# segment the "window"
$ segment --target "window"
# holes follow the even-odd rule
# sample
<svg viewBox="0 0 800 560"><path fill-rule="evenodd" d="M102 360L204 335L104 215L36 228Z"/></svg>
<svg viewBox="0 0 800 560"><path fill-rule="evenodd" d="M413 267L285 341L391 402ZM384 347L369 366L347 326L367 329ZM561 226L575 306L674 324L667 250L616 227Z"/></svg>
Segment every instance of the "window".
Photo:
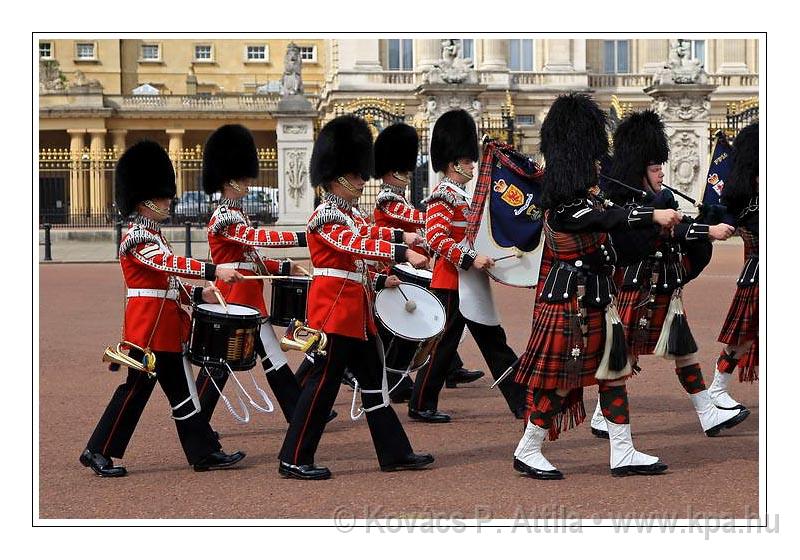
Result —
<svg viewBox="0 0 800 560"><path fill-rule="evenodd" d="M705 40L697 40L679 39L687 48L687 55L689 59L697 59L701 65L705 66L706 59L705 46Z"/></svg>
<svg viewBox="0 0 800 560"><path fill-rule="evenodd" d="M413 40L409 39L392 39L387 41L387 61L389 70L413 70Z"/></svg>
<svg viewBox="0 0 800 560"><path fill-rule="evenodd" d="M509 69L513 71L533 71L534 65L534 44L532 39L509 39L508 45L509 47Z"/></svg>
<svg viewBox="0 0 800 560"><path fill-rule="evenodd" d="M629 54L630 46L630 41L626 40L620 40L618 41L603 41L603 72L607 74L617 74L630 73L630 58Z"/></svg>
<svg viewBox="0 0 800 560"><path fill-rule="evenodd" d="M474 59L474 39L452 39L458 43L460 56L465 59Z"/></svg>
<svg viewBox="0 0 800 560"><path fill-rule="evenodd" d="M148 61L160 61L160 45L156 44L142 44L141 49L141 60Z"/></svg>
<svg viewBox="0 0 800 560"><path fill-rule="evenodd" d="M268 57L267 46L265 45L250 45L246 47L246 60L254 62L266 62Z"/></svg>
<svg viewBox="0 0 800 560"><path fill-rule="evenodd" d="M316 46L300 46L299 49L300 53L300 57L302 61L311 62L316 62Z"/></svg>
<svg viewBox="0 0 800 560"><path fill-rule="evenodd" d="M516 119L516 124L521 125L535 125L535 115L518 115L514 118Z"/></svg>
<svg viewBox="0 0 800 560"><path fill-rule="evenodd" d="M95 53L95 43L76 43L76 55L78 59L85 60L93 60L96 58Z"/></svg>
<svg viewBox="0 0 800 560"><path fill-rule="evenodd" d="M200 62L212 62L212 45L194 45L194 60Z"/></svg>

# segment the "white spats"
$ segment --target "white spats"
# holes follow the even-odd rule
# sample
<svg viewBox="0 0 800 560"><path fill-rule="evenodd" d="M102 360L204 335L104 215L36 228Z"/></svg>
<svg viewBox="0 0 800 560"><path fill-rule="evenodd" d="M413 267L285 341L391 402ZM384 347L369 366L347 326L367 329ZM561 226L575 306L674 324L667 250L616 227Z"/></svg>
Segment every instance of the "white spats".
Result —
<svg viewBox="0 0 800 560"><path fill-rule="evenodd" d="M717 407L723 409L735 409L742 408L742 405L731 397L728 392L728 389L733 375L729 373L722 373L715 369L713 382L708 389L709 396L713 404Z"/></svg>
<svg viewBox="0 0 800 560"><path fill-rule="evenodd" d="M529 419L524 433L514 453L514 458L520 461L531 468L543 471L554 471L557 469L541 454L541 448L548 431L535 425Z"/></svg>
<svg viewBox="0 0 800 560"><path fill-rule="evenodd" d="M744 411L738 409L730 410L726 410L718 408L713 404L707 390L703 390L690 396L703 430L710 436L716 435L722 429L736 425L732 421Z"/></svg>
<svg viewBox="0 0 800 560"><path fill-rule="evenodd" d="M609 433L610 447L610 466L612 470L624 467L653 465L659 462L658 457L653 456L637 451L633 446L631 434L630 424L618 424L611 422L607 422L607 428Z"/></svg>
<svg viewBox="0 0 800 560"><path fill-rule="evenodd" d="M598 397L597 404L593 415L591 419L590 425L593 430L597 430L601 431L606 432L608 431L607 422L605 418L602 413L600 402Z"/></svg>

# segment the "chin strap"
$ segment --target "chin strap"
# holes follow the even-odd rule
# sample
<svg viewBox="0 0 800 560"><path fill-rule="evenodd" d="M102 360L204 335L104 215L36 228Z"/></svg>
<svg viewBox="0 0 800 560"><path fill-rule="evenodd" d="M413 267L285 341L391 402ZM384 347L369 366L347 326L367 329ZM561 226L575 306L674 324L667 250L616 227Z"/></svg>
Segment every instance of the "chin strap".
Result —
<svg viewBox="0 0 800 560"><path fill-rule="evenodd" d="M353 185L344 177L340 176L335 180L347 190L358 197L361 196L363 189L358 189Z"/></svg>
<svg viewBox="0 0 800 560"><path fill-rule="evenodd" d="M169 211L164 210L158 206L151 200L149 199L142 202L143 205L155 213L161 218L165 218L169 217Z"/></svg>
<svg viewBox="0 0 800 560"><path fill-rule="evenodd" d="M232 188L238 193L242 193L244 192L242 188L240 187L236 181L232 179L228 181L228 185Z"/></svg>
<svg viewBox="0 0 800 560"><path fill-rule="evenodd" d="M468 180L472 179L474 175L473 173L470 173L463 169L463 168L460 163L456 163L454 166L454 170L459 174Z"/></svg>
<svg viewBox="0 0 800 560"><path fill-rule="evenodd" d="M408 173L406 173L392 172L391 174L393 178L394 178L403 183L403 187L405 187L409 186L411 182Z"/></svg>

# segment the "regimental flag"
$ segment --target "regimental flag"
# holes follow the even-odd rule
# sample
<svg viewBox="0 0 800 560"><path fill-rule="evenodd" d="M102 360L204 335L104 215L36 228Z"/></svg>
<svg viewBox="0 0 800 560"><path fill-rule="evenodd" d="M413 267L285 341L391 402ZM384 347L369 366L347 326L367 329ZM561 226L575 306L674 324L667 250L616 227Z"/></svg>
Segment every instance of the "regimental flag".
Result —
<svg viewBox="0 0 800 560"><path fill-rule="evenodd" d="M722 131L716 134L712 151L712 157L709 168L707 178L707 183L702 201L705 205L716 205L720 204L720 198L724 189L725 181L730 173L731 155L731 147Z"/></svg>
<svg viewBox="0 0 800 560"><path fill-rule="evenodd" d="M509 145L496 140L491 140L484 145L479 175L473 196L466 234L468 241L474 242L480 226L482 219L489 219L489 233L496 246L507 248L516 248L523 252L531 252L539 246L542 232L541 183L543 172L532 160ZM489 216L484 216L486 207L489 209Z"/></svg>

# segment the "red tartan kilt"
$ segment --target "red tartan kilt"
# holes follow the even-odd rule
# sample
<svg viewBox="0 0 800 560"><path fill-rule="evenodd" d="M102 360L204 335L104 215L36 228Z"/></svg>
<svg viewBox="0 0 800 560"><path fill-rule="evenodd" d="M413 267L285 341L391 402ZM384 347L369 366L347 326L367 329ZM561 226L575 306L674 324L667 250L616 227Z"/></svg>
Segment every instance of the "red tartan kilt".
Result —
<svg viewBox="0 0 800 560"><path fill-rule="evenodd" d="M650 324L646 330L647 336L639 341L636 341L636 335L639 319L645 316L647 311L647 306L637 307L646 296L646 291L626 289L619 292L617 300L617 306L626 334L626 341L631 354L636 356L653 354L665 321L671 298L671 294L656 294L656 299Z"/></svg>
<svg viewBox="0 0 800 560"><path fill-rule="evenodd" d="M757 284L738 287L719 336L718 341L725 344L738 345L749 340L755 340L758 336L759 321L758 312L758 301L759 289Z"/></svg>
<svg viewBox="0 0 800 560"><path fill-rule="evenodd" d="M565 313L575 309L575 301L559 303L551 303L537 302L535 306L531 337L515 374L515 380L532 388L553 389L557 388L572 389L597 384L595 373L602 359L605 343L605 326L604 309L587 308L588 333L586 346L582 352L582 362L580 371L576 374L567 374L566 367L572 348L570 336L563 333L569 332L569 322L565 317Z"/></svg>

